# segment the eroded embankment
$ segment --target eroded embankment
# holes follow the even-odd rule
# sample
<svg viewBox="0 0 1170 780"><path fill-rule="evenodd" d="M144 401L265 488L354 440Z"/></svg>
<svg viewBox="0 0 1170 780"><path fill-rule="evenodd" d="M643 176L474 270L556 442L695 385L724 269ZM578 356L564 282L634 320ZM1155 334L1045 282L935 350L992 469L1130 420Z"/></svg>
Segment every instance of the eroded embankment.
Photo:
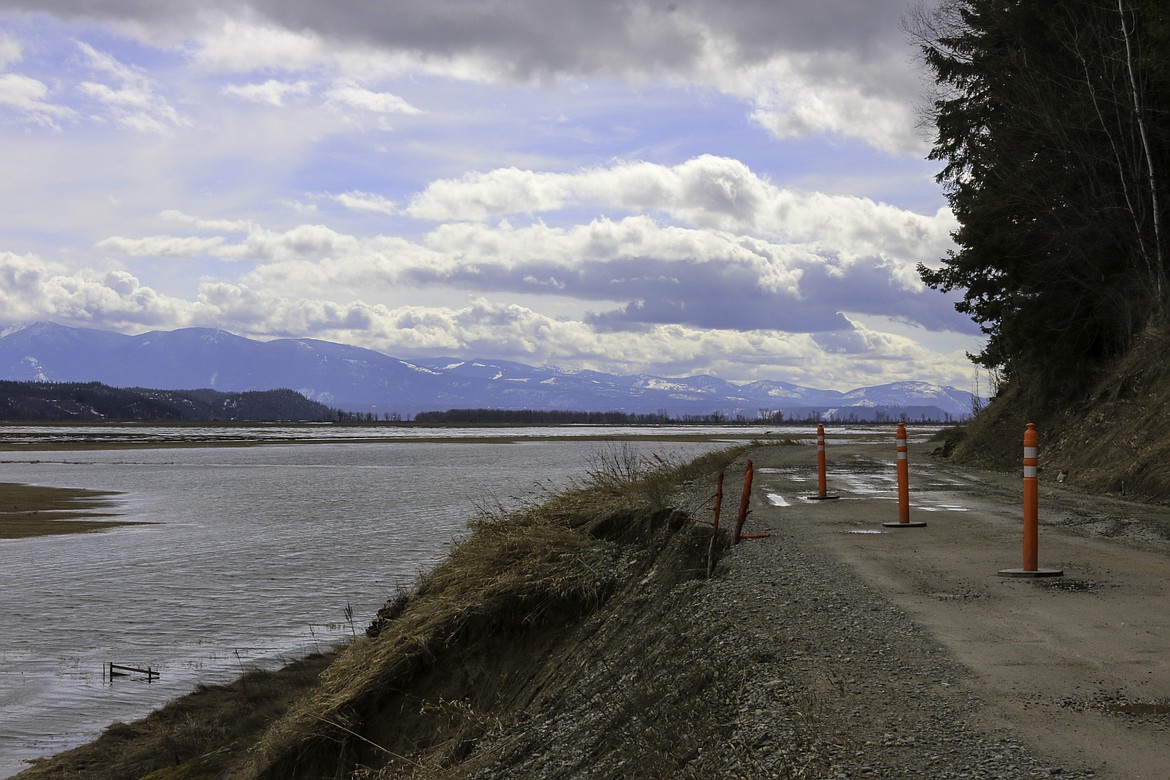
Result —
<svg viewBox="0 0 1170 780"><path fill-rule="evenodd" d="M569 697L599 696L587 711L598 720L595 745L578 746L564 776L583 773L595 756L609 752L608 734L635 734L623 751L623 762L644 767L639 776L665 776L694 757L673 749L679 737L696 746L709 742L721 719L695 715L694 704L713 672L702 664L664 663L681 633L702 633L702 627L676 624L669 602L687 597L686 582L706 575L709 563L726 546L727 534L713 534L708 512L698 506L714 488L714 474L736 454L725 451L685 465L650 469L623 453L591 475L586 486L502 517L483 517L472 524L474 532L412 590L387 603L364 637L345 649L304 696L266 712L270 725L235 729L247 704L237 699L217 712L168 716L164 710L134 725L115 724L97 742L39 765L21 778L64 777L84 766L87 777L215 778L400 777L471 776L483 768L522 765L540 734L526 726L535 715L550 723ZM182 741L168 735L178 720L186 723ZM697 478L702 487L680 493L679 486ZM662 720L665 704L680 717Z"/></svg>
<svg viewBox="0 0 1170 780"><path fill-rule="evenodd" d="M678 697L681 705L707 681L655 686L663 643L688 626L648 635L640 628L647 614L669 614L665 603L678 583L705 575L713 530L663 500L683 475L673 470L639 480L626 468L593 479L590 488L567 492L541 505L474 524L474 534L411 592L386 606L369 630L369 638L351 647L324 674L317 692L273 726L256 746L240 776L248 778L312 778L376 772L383 777L468 775L499 762L512 763L526 754L524 720L539 711L556 708L582 687L582 677L606 675L607 683L588 686L591 691L620 690L624 680L636 679L635 693L616 703L598 702L597 715L610 720L598 734L653 728L644 714L659 709L663 695ZM627 759L660 765L687 757L660 753ZM671 744L660 734L647 745ZM689 467L703 471L709 462Z"/></svg>

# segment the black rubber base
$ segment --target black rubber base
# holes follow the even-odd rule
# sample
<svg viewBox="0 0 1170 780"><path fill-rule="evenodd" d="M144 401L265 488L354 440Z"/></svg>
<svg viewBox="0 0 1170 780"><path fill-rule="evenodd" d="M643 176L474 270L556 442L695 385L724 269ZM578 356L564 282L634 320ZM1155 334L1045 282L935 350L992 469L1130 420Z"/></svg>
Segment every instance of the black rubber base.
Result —
<svg viewBox="0 0 1170 780"><path fill-rule="evenodd" d="M1063 570L1057 569L1039 569L1035 570L1015 569L1005 569L998 572L999 576L1022 578L1053 577L1063 576Z"/></svg>

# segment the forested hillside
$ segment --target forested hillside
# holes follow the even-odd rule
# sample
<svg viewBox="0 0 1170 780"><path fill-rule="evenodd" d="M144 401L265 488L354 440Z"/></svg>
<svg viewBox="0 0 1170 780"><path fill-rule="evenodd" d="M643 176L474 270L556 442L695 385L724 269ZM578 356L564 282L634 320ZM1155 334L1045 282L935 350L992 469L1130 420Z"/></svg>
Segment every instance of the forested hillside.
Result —
<svg viewBox="0 0 1170 780"><path fill-rule="evenodd" d="M1170 443L1170 390L1166 388L1165 351L1170 345L1167 205L1170 201L1170 5L1158 0L943 0L912 14L907 23L935 85L926 113L938 132L930 157L943 164L938 176L960 225L954 236L957 246L937 268L919 267L922 280L939 290L963 292L957 309L970 315L989 337L984 350L972 358L991 373L997 398L951 450L959 457L1018 466L1021 431L1028 420L1041 425L1041 467L1092 489L1170 497L1170 474L1163 465Z"/></svg>
<svg viewBox="0 0 1170 780"><path fill-rule="evenodd" d="M281 390L226 393L207 389L184 391L114 388L96 382L80 383L18 382L0 381L0 419L11 421L146 421L327 420L337 416L334 411L291 390Z"/></svg>

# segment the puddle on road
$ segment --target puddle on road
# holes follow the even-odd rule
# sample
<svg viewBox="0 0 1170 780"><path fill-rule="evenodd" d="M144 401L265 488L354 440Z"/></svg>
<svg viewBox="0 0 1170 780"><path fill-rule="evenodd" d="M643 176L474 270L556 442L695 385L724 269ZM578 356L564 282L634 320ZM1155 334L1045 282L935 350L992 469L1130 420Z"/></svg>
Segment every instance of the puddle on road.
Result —
<svg viewBox="0 0 1170 780"><path fill-rule="evenodd" d="M1160 702L1122 701L1124 702L1111 702L1100 705L1099 709L1107 713L1145 716L1170 715L1170 703Z"/></svg>
<svg viewBox="0 0 1170 780"><path fill-rule="evenodd" d="M827 470L828 493L837 495L844 500L856 499L869 500L896 500L897 481L895 463L859 458L853 461L831 465ZM923 468L926 473L917 481L915 472L911 471L911 507L913 511L940 513L966 513L972 509L959 503L963 499L952 489L961 482ZM815 465L810 464L803 466L781 466L761 467L755 470L758 475L770 477L761 483L768 501L774 506L787 507L810 500L810 496L802 495L787 500L777 491L782 490L793 496L800 492L799 486L817 482L818 477Z"/></svg>

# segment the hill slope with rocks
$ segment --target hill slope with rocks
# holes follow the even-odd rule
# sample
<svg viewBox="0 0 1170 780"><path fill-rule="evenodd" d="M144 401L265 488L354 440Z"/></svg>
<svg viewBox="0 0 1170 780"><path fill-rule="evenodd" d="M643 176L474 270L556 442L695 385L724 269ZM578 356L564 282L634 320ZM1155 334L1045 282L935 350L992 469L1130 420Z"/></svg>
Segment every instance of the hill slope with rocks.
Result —
<svg viewBox="0 0 1170 780"><path fill-rule="evenodd" d="M1023 432L1028 422L1036 423L1040 438L1039 462L1043 479L1061 480L1096 493L1126 495L1161 502L1170 501L1170 360L1170 330L1151 326L1140 334L1126 355L1110 363L1092 378L1085 392L1072 402L1057 402L1036 390L1016 385L1005 388L982 413L957 433L945 448L947 456L958 462L1000 469L1015 469L1021 466Z"/></svg>

